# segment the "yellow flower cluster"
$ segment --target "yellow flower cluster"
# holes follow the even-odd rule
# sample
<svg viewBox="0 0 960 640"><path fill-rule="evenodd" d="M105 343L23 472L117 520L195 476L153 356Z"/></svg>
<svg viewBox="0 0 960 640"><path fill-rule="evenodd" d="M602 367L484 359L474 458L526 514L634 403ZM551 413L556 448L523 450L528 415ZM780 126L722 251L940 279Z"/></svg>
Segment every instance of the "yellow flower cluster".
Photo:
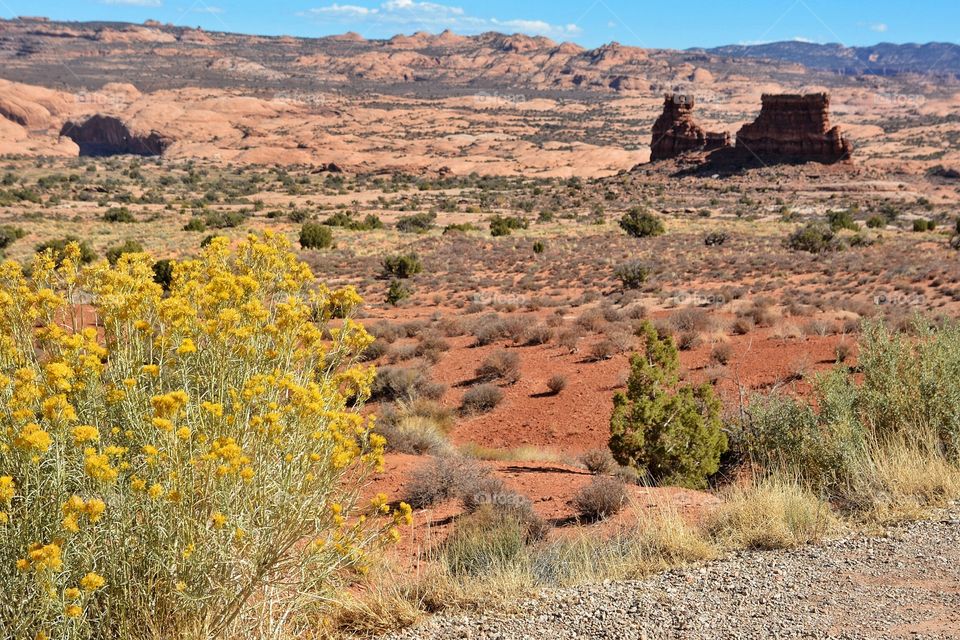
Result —
<svg viewBox="0 0 960 640"><path fill-rule="evenodd" d="M43 544L39 543L29 545L27 557L18 561L18 568L25 571L31 568L38 572L60 570L63 564L61 553L61 547L56 543Z"/></svg>
<svg viewBox="0 0 960 640"><path fill-rule="evenodd" d="M154 282L153 260L145 254L123 255L113 267L105 262L82 268L78 247L70 245L56 261L51 253L37 254L29 274L11 261L0 265L0 429L0 557L14 558L19 572L8 590L25 598L14 621L0 607L0 628L26 628L37 637L131 637L154 621L142 606L144 591L163 611L176 611L184 626L170 635L190 635L190 630L220 619L227 626L211 630L216 637L243 636L262 622L254 609L272 598L295 598L341 570L367 571L367 551L375 544L399 538L398 528L412 519L408 505L392 509L385 495L371 504L360 503L358 489L383 462L385 442L357 409L369 395L375 373L360 357L373 338L351 316L361 301L353 288L334 290L316 284L310 269L296 258L285 238L266 232L231 247L225 238L214 239L196 258L175 263L169 292ZM305 581L282 590L264 590L260 576L280 569ZM240 602L239 614L226 608Z"/></svg>
<svg viewBox="0 0 960 640"><path fill-rule="evenodd" d="M64 517L61 522L64 529L71 532L78 532L80 528L79 525L79 518L84 515L90 523L95 523L100 519L106 508L105 503L99 499L92 499L85 501L78 496L72 495L68 501L63 504L62 509Z"/></svg>

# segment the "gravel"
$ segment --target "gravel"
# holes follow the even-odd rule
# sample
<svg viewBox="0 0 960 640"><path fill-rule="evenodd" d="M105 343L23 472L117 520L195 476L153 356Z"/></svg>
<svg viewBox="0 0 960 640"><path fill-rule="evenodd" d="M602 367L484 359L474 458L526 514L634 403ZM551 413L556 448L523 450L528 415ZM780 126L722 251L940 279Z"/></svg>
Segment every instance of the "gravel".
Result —
<svg viewBox="0 0 960 640"><path fill-rule="evenodd" d="M519 603L518 614L439 615L386 638L427 640L460 639L521 640L706 638L715 639L796 638L960 638L960 508L952 508L934 520L895 526L877 538L858 534L801 549L770 552L741 552L707 565L666 572L642 581L613 582L567 589L545 590L534 599Z"/></svg>

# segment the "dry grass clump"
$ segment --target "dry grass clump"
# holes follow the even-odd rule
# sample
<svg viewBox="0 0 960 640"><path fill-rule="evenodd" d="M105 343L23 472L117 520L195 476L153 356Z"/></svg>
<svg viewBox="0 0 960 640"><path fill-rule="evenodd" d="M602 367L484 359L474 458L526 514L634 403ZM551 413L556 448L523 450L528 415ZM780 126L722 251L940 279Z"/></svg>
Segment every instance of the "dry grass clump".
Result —
<svg viewBox="0 0 960 640"><path fill-rule="evenodd" d="M446 437L454 425L453 411L435 401L423 398L383 405L374 430L385 438L387 449L396 452L419 455L428 454L437 455L452 452L452 447Z"/></svg>
<svg viewBox="0 0 960 640"><path fill-rule="evenodd" d="M466 415L485 413L490 411L497 407L502 401L504 396L503 391L493 384L486 383L475 386L464 393L461 402L461 411Z"/></svg>
<svg viewBox="0 0 960 640"><path fill-rule="evenodd" d="M836 520L828 505L799 483L775 478L766 478L746 488L733 488L725 493L723 503L709 514L705 527L710 535L729 548L766 549L789 548L821 540L836 526Z"/></svg>
<svg viewBox="0 0 960 640"><path fill-rule="evenodd" d="M605 476L598 476L580 490L575 496L573 502L581 518L590 521L597 521L620 512L628 501L628 495L624 483L616 478Z"/></svg>
<svg viewBox="0 0 960 640"><path fill-rule="evenodd" d="M551 395L558 395L566 388L567 382L567 377L561 374L557 374L550 377L546 383L548 390Z"/></svg>
<svg viewBox="0 0 960 640"><path fill-rule="evenodd" d="M589 472L595 475L603 475L612 473L618 466L611 452L606 448L601 449L596 449L586 452L580 456L580 461Z"/></svg>

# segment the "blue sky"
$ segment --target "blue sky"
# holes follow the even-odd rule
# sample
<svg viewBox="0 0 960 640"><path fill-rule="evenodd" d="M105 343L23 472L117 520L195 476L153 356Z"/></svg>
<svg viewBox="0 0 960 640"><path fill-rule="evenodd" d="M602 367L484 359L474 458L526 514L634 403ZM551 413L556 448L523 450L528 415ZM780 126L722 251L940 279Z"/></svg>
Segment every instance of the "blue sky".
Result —
<svg viewBox="0 0 960 640"><path fill-rule="evenodd" d="M558 40L571 40L590 47L614 40L636 46L682 48L796 39L857 45L891 42L959 41L960 0L729 0L689 0L670 2L647 0L563 0L518 2L514 0L33 0L0 0L0 16L41 15L64 20L112 20L138 22L151 19L214 30L276 35L320 36L352 30L372 39L421 30L437 32L447 28L466 35L491 30L545 35Z"/></svg>

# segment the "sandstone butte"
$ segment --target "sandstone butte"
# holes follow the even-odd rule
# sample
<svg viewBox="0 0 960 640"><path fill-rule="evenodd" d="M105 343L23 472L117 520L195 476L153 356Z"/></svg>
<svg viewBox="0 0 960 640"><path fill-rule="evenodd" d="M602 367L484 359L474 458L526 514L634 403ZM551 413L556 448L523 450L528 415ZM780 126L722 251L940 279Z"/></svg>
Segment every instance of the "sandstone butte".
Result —
<svg viewBox="0 0 960 640"><path fill-rule="evenodd" d="M830 97L824 92L806 95L763 95L761 112L754 122L743 126L737 133L735 151L730 157L745 163L755 160L778 162L802 162L811 161L831 163L849 160L853 150L852 144L837 126L831 127L829 116ZM690 153L726 149L731 145L730 133L706 132L693 118L695 100L692 96L666 95L662 113L653 126L651 146L651 161L668 159Z"/></svg>

